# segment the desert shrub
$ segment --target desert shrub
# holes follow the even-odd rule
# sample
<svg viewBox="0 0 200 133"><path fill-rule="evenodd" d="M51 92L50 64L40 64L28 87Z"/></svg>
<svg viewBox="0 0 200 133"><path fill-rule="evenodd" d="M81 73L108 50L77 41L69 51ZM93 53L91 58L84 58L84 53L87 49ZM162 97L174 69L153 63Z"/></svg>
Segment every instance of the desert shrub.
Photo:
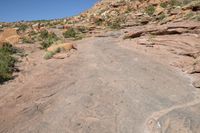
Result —
<svg viewBox="0 0 200 133"><path fill-rule="evenodd" d="M185 15L185 19L190 19L194 16L193 12L191 12Z"/></svg>
<svg viewBox="0 0 200 133"><path fill-rule="evenodd" d="M18 29L19 27L18 32L24 32L28 29L28 25L22 24L18 27Z"/></svg>
<svg viewBox="0 0 200 133"><path fill-rule="evenodd" d="M116 20L116 21L111 22L109 23L109 27L112 29L120 29L121 27L120 22Z"/></svg>
<svg viewBox="0 0 200 133"><path fill-rule="evenodd" d="M53 38L48 38L44 40L43 40L41 44L43 50L44 49L45 49L51 46L55 41Z"/></svg>
<svg viewBox="0 0 200 133"><path fill-rule="evenodd" d="M145 9L147 10L145 10L148 15L151 16L153 15L155 11L155 7L152 5L149 6Z"/></svg>
<svg viewBox="0 0 200 133"><path fill-rule="evenodd" d="M122 29L121 24L125 22L125 18L123 17L119 17L113 20L114 21L107 22L107 26L112 29L121 29L121 27Z"/></svg>
<svg viewBox="0 0 200 133"><path fill-rule="evenodd" d="M59 40L59 39L55 33L49 33L49 32L45 30L41 32L39 36L41 38L42 42L41 43L42 49L45 49L49 47L54 43Z"/></svg>
<svg viewBox="0 0 200 133"><path fill-rule="evenodd" d="M34 43L34 40L32 38L28 37L22 37L22 43Z"/></svg>
<svg viewBox="0 0 200 133"><path fill-rule="evenodd" d="M168 4L167 2L163 2L159 4L161 5L160 6L164 8L165 8L169 5Z"/></svg>
<svg viewBox="0 0 200 133"><path fill-rule="evenodd" d="M63 33L63 36L66 38L70 38L75 40L79 40L85 37L85 33L89 32L88 31L88 29L84 27L78 27L76 28L70 28L66 31Z"/></svg>
<svg viewBox="0 0 200 133"><path fill-rule="evenodd" d="M4 83L3 82L8 80L12 78L12 74L14 70L14 67L16 60L12 55L16 53L17 51L17 49L13 47L13 46L8 43L4 43L2 47L0 49L0 83Z"/></svg>
<svg viewBox="0 0 200 133"><path fill-rule="evenodd" d="M46 30L42 30L44 31L41 31L39 36L41 39L45 39L48 38L49 34L50 33Z"/></svg>
<svg viewBox="0 0 200 133"><path fill-rule="evenodd" d="M78 27L77 30L82 33L87 33L88 31L88 29L86 27L82 26L83 27Z"/></svg>
<svg viewBox="0 0 200 133"><path fill-rule="evenodd" d="M181 6L181 2L177 0L170 0L169 3L171 6Z"/></svg>
<svg viewBox="0 0 200 133"><path fill-rule="evenodd" d="M130 7L132 6L128 6L125 12L125 13L129 13L133 11L134 10Z"/></svg>
<svg viewBox="0 0 200 133"><path fill-rule="evenodd" d="M5 53L15 54L19 52L20 52L17 48L13 47L10 43L5 42L5 44L4 42L1 48L0 47L1 51L7 52Z"/></svg>
<svg viewBox="0 0 200 133"><path fill-rule="evenodd" d="M47 60L52 58L55 53L53 52L46 52L45 57L44 55L44 59L46 59Z"/></svg>
<svg viewBox="0 0 200 133"><path fill-rule="evenodd" d="M60 53L61 51L61 49L59 48L54 51L47 51L45 54L44 59L46 59L47 60L52 58L56 53Z"/></svg>
<svg viewBox="0 0 200 133"><path fill-rule="evenodd" d="M93 22L98 26L101 26L103 24L104 20L102 19L97 19Z"/></svg>
<svg viewBox="0 0 200 133"><path fill-rule="evenodd" d="M63 35L66 39L67 38L76 38L77 34L77 33L74 28L72 28L68 29L65 33L64 31Z"/></svg>
<svg viewBox="0 0 200 133"><path fill-rule="evenodd" d="M158 18L159 21L163 20L163 19L167 16L163 13L159 15Z"/></svg>

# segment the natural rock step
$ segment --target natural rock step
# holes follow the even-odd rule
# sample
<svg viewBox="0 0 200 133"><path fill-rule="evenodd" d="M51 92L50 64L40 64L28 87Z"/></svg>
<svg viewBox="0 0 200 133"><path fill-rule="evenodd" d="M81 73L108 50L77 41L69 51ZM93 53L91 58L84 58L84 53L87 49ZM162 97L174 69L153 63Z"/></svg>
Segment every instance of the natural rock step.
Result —
<svg viewBox="0 0 200 133"><path fill-rule="evenodd" d="M200 31L199 32L200 26L200 24L198 23L193 24L193 22L189 23L175 23L163 25L155 26L148 28L143 29L139 30L141 29L131 32L130 32L124 36L124 39L132 38L136 38L146 34L159 35L166 35L175 34L192 33L199 33Z"/></svg>

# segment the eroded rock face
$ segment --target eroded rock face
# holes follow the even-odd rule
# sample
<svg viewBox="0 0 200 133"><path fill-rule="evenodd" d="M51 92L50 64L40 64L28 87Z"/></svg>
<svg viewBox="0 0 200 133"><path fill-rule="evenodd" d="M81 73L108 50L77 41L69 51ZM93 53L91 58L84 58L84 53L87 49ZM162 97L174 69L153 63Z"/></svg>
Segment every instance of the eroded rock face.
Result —
<svg viewBox="0 0 200 133"><path fill-rule="evenodd" d="M186 22L182 22L178 23L172 23L164 25L155 25L145 28L137 30L131 31L124 36L124 39L132 38L136 38L141 36L144 35L148 34L155 35L168 35L175 34L192 33L199 33L200 31L199 32L200 27L200 23Z"/></svg>

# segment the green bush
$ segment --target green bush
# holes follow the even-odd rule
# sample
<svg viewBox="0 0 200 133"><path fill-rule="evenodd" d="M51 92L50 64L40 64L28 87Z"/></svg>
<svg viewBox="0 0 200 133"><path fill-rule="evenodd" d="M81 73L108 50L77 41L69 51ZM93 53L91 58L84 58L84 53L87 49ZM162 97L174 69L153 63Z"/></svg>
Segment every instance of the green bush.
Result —
<svg viewBox="0 0 200 133"><path fill-rule="evenodd" d="M83 27L78 27L77 30L81 33L87 33L88 31L88 29L87 28L82 26Z"/></svg>
<svg viewBox="0 0 200 133"><path fill-rule="evenodd" d="M77 34L77 33L74 28L72 28L68 29L65 33L64 31L63 35L66 39L67 38L76 38Z"/></svg>
<svg viewBox="0 0 200 133"><path fill-rule="evenodd" d="M98 26L101 26L103 24L104 20L102 19L97 19L93 22Z"/></svg>
<svg viewBox="0 0 200 133"><path fill-rule="evenodd" d="M41 37L39 38L43 41L41 43L42 49L45 49L49 47L54 43L59 40L59 39L55 33L49 33L49 32L45 30L41 32L39 37Z"/></svg>
<svg viewBox="0 0 200 133"><path fill-rule="evenodd" d="M34 43L34 39L33 39L29 37L23 37L22 39L22 43Z"/></svg>
<svg viewBox="0 0 200 133"><path fill-rule="evenodd" d="M3 43L2 47L0 49L1 51L11 54L15 54L19 52L20 52L17 48L13 47L10 43Z"/></svg>
<svg viewBox="0 0 200 133"><path fill-rule="evenodd" d="M44 57L44 59L46 59L47 60L52 58L56 53L60 53L61 51L61 49L59 48L54 51L47 51Z"/></svg>
<svg viewBox="0 0 200 133"><path fill-rule="evenodd" d="M2 47L0 49L0 83L4 83L3 82L8 80L12 78L12 74L14 70L14 67L16 60L12 55L16 53L17 51L17 49L13 47L13 46L8 43L4 43Z"/></svg>
<svg viewBox="0 0 200 133"><path fill-rule="evenodd" d="M44 31L41 31L39 36L41 39L45 39L48 38L49 34L50 33L46 30L42 30Z"/></svg>
<svg viewBox="0 0 200 133"><path fill-rule="evenodd" d="M45 57L44 55L44 59L46 59L47 60L52 58L55 53L53 52L46 52Z"/></svg>
<svg viewBox="0 0 200 133"><path fill-rule="evenodd" d="M155 11L155 7L152 5L151 5L146 8L146 13L150 16L152 16L153 15Z"/></svg>
<svg viewBox="0 0 200 133"><path fill-rule="evenodd" d="M156 18L160 21L163 20L166 16L163 12L162 14L161 14Z"/></svg>
<svg viewBox="0 0 200 133"><path fill-rule="evenodd" d="M177 0L170 0L169 3L171 6L181 6L181 2Z"/></svg>
<svg viewBox="0 0 200 133"><path fill-rule="evenodd" d="M185 15L185 19L190 19L194 16L193 12L191 12Z"/></svg>
<svg viewBox="0 0 200 133"><path fill-rule="evenodd" d="M44 49L45 49L49 47L55 42L54 39L50 38L46 38L48 39L43 40L41 44L43 50Z"/></svg>
<svg viewBox="0 0 200 133"><path fill-rule="evenodd" d="M18 32L25 32L26 30L27 28L28 30L28 25L22 24L18 27L18 29L19 27Z"/></svg>
<svg viewBox="0 0 200 133"><path fill-rule="evenodd" d="M161 5L160 6L164 8L165 8L169 5L168 4L167 2L163 2L159 4Z"/></svg>
<svg viewBox="0 0 200 133"><path fill-rule="evenodd" d="M88 29L84 27L80 27L76 28L71 28L64 32L63 35L65 38L70 38L76 40L80 40L85 37L85 33L89 32L88 31Z"/></svg>
<svg viewBox="0 0 200 133"><path fill-rule="evenodd" d="M125 23L125 20L127 20L123 17L119 17L113 20L114 21L107 22L107 26L112 29L121 29L121 27L122 29L121 24Z"/></svg>
<svg viewBox="0 0 200 133"><path fill-rule="evenodd" d="M114 21L110 23L109 22L109 27L112 29L120 29L121 27L120 22L118 21Z"/></svg>

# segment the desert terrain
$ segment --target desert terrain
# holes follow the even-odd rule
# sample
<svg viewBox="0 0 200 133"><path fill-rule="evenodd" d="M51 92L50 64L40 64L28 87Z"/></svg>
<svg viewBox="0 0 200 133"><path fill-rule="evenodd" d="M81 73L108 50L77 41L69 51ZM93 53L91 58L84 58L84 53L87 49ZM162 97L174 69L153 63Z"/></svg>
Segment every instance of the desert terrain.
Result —
<svg viewBox="0 0 200 133"><path fill-rule="evenodd" d="M1 23L2 27L0 32L1 60L6 59L2 57L11 51L15 50L11 56L7 55L17 60L12 67L12 71L3 71L6 65L0 61L0 84L0 133L200 133L200 127L200 26L199 16L200 12L200 0L191 1L161 0L134 1L128 0L117 1L103 0L87 11L77 16L65 19L45 21L46 22L31 22Z"/></svg>

